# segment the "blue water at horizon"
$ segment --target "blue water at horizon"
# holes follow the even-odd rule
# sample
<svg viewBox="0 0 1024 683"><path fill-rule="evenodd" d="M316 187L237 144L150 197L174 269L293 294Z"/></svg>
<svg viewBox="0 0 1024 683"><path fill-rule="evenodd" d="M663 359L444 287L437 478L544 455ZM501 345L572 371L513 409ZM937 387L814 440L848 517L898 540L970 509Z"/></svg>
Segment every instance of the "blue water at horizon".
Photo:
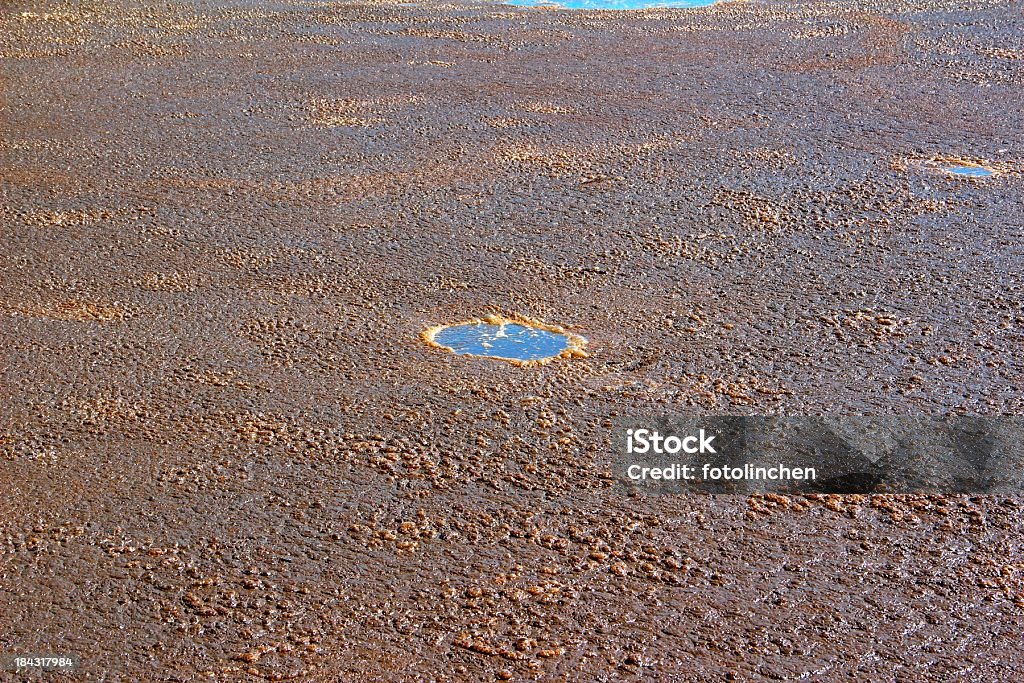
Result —
<svg viewBox="0 0 1024 683"><path fill-rule="evenodd" d="M560 0L553 2L546 0L507 0L507 4L528 7L551 7L563 9L586 10L631 10L661 8L694 8L710 6L718 0Z"/></svg>

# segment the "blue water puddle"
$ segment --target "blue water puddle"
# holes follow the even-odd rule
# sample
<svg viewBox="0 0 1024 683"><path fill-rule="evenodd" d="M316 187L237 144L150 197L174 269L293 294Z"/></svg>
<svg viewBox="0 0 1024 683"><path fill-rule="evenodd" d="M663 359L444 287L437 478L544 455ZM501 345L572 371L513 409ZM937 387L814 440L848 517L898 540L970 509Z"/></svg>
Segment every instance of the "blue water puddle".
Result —
<svg viewBox="0 0 1024 683"><path fill-rule="evenodd" d="M548 7L565 9L588 10L631 10L661 8L691 8L711 6L717 0L560 0L556 1L542 0L507 0L507 4L531 7Z"/></svg>
<svg viewBox="0 0 1024 683"><path fill-rule="evenodd" d="M943 164L941 169L952 175L960 177L977 178L988 178L993 175L993 171L981 166L962 164Z"/></svg>
<svg viewBox="0 0 1024 683"><path fill-rule="evenodd" d="M566 335L515 323L494 324L481 322L458 325L442 328L433 335L434 343L447 348L457 354L483 356L508 360L533 361L548 359L557 356L570 347L570 340Z"/></svg>

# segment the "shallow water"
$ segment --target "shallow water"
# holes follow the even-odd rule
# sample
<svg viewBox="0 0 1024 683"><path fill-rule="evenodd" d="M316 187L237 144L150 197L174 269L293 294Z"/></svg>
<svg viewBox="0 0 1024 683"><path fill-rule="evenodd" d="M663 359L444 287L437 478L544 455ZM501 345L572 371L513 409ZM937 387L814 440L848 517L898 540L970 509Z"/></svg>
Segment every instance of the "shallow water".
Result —
<svg viewBox="0 0 1024 683"><path fill-rule="evenodd" d="M449 349L458 354L483 356L511 360L528 361L541 360L557 356L570 346L570 340L566 335L515 323L496 324L486 323L470 323L443 328L432 337L434 342Z"/></svg>
<svg viewBox="0 0 1024 683"><path fill-rule="evenodd" d="M975 178L988 178L994 174L991 170L981 166L962 164L946 164L941 167L944 171L956 176Z"/></svg>
<svg viewBox="0 0 1024 683"><path fill-rule="evenodd" d="M556 7L566 9L599 10L631 10L655 8L687 8L704 7L713 4L717 0L560 0L556 2L545 0L508 0L508 4L519 6L535 6Z"/></svg>

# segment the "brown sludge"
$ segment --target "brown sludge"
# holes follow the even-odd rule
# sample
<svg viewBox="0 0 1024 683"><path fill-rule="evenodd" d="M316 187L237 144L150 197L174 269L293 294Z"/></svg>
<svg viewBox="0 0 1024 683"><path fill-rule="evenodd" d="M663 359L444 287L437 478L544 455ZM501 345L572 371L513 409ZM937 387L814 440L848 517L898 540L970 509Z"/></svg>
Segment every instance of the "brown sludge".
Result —
<svg viewBox="0 0 1024 683"><path fill-rule="evenodd" d="M623 497L611 487L608 423L616 414L1021 414L1023 67L1019 2L724 3L708 9L612 13L541 11L489 5L242 1L172 2L0 0L0 652L70 652L81 656L80 680L139 681L823 680L838 681L1023 680L1024 518L1018 498L910 496ZM556 321L588 338L587 356L527 368L442 354L419 339L428 325L491 314ZM920 168L919 160L951 158L999 169L985 182L961 182Z"/></svg>

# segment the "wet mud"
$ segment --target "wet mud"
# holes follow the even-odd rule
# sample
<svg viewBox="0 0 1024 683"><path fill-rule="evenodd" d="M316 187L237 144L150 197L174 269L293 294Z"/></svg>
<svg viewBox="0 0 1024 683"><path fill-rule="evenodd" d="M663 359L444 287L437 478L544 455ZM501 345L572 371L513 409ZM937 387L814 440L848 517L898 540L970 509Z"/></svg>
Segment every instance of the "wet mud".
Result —
<svg viewBox="0 0 1024 683"><path fill-rule="evenodd" d="M612 417L665 414L1021 414L1021 397L1024 21L1020 2L724 3L692 11L572 12L498 5L370 2L2 2L0 10L0 652L71 652L82 657L77 679L110 681L1019 680L1023 674L1024 547L1021 499L960 496L623 496L609 472ZM491 314L556 322L587 338L587 355L530 368L443 352L422 341L424 328ZM954 158L999 171L985 180L948 177L921 162Z"/></svg>

